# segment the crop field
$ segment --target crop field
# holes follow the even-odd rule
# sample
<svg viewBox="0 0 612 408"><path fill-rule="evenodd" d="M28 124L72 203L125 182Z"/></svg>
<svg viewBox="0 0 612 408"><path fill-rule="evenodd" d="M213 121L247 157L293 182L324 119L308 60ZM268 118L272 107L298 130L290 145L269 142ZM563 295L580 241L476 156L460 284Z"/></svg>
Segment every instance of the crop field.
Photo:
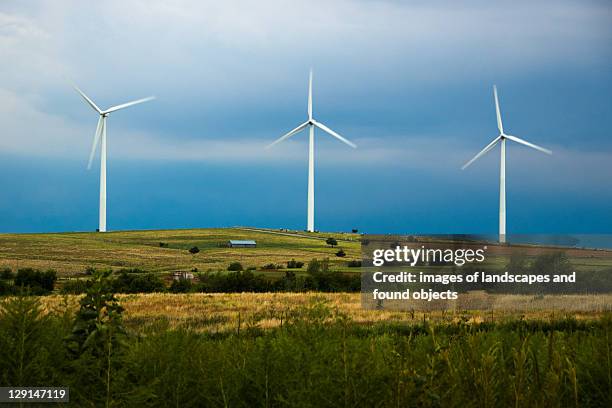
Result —
<svg viewBox="0 0 612 408"><path fill-rule="evenodd" d="M7 266L13 270L29 267L42 270L55 269L60 277L81 275L89 267L100 269L140 268L149 272L189 271L195 268L202 272L220 270L225 270L230 262L239 261L246 267L260 268L269 263L284 264L291 259L307 262L314 258L328 258L338 271L344 269L347 261L361 258L358 234L311 233L291 231L259 230L244 228L225 228L221 229L211 229L136 231L97 233L12 234L0 234L0 269ZM257 248L229 248L224 246L229 239L256 240ZM324 242L329 236L337 239L338 245L334 249ZM340 247L347 255L342 258L334 256ZM196 246L201 252L192 255L188 250Z"/></svg>

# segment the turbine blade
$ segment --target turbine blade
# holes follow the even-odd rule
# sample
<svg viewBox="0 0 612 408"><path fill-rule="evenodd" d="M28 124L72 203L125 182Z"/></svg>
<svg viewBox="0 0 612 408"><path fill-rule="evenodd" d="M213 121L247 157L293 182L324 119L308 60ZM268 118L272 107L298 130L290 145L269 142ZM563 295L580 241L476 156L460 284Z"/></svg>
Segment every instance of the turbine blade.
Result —
<svg viewBox="0 0 612 408"><path fill-rule="evenodd" d="M153 100L156 97L152 96L151 96L144 98L140 99L130 102L114 106L102 112L104 114L106 114L122 109L138 104Z"/></svg>
<svg viewBox="0 0 612 408"><path fill-rule="evenodd" d="M496 144L501 140L501 136L498 136L484 148L469 161L460 168L463 170L469 166L478 159L495 147Z"/></svg>
<svg viewBox="0 0 612 408"><path fill-rule="evenodd" d="M92 162L95 154L102 130L103 124L103 117L104 116L100 115L97 126L93 141L92 147L90 153L87 168L89 171L91 168Z"/></svg>
<svg viewBox="0 0 612 408"><path fill-rule="evenodd" d="M496 112L498 128L500 132L500 134L503 134L503 127L500 109L498 98L497 88L495 84L494 87L494 95L496 108Z"/></svg>
<svg viewBox="0 0 612 408"><path fill-rule="evenodd" d="M81 90L75 85L73 85L73 87L82 97L96 112L101 113L102 113L101 109Z"/></svg>
<svg viewBox="0 0 612 408"><path fill-rule="evenodd" d="M308 100L308 118L312 120L312 89L313 73L311 68L310 72L309 81Z"/></svg>
<svg viewBox="0 0 612 408"><path fill-rule="evenodd" d="M284 135L267 146L266 145L266 149L268 149L277 144L287 139L295 134L299 132L309 125L309 122L305 122L289 132Z"/></svg>
<svg viewBox="0 0 612 408"><path fill-rule="evenodd" d="M346 144L353 148L357 148L357 146L353 143L347 139L343 137L320 122L314 121L313 120L314 125L318 127L322 130Z"/></svg>
<svg viewBox="0 0 612 408"><path fill-rule="evenodd" d="M509 135L505 135L506 138L513 141L524 145L530 147L534 149L550 155L552 154L552 151L541 147L537 145L533 144L515 136Z"/></svg>

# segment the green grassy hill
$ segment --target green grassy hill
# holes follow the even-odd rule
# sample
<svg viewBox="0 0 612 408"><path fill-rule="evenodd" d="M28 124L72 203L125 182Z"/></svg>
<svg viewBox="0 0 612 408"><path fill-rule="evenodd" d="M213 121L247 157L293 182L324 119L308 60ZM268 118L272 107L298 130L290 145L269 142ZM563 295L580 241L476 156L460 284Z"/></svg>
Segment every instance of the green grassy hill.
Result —
<svg viewBox="0 0 612 408"><path fill-rule="evenodd" d="M82 274L88 266L101 269L139 268L151 272L189 271L195 268L202 272L209 270L225 270L230 262L239 261L245 267L261 267L270 263L286 265L287 261L294 259L305 263L314 258L329 258L335 269L358 272L358 268L346 268L347 261L360 259L359 234L309 233L294 231L245 228L138 231L127 231L99 233L4 234L0 234L0 268L8 267L15 271L20 268L55 269L59 276L72 276ZM252 239L257 241L257 248L228 248L223 246L229 239ZM329 236L338 240L338 247L332 248L324 242ZM196 245L200 250L199 254L191 255L187 250ZM345 251L346 257L342 258L335 256L339 246ZM167 247L161 247L159 243L165 243Z"/></svg>

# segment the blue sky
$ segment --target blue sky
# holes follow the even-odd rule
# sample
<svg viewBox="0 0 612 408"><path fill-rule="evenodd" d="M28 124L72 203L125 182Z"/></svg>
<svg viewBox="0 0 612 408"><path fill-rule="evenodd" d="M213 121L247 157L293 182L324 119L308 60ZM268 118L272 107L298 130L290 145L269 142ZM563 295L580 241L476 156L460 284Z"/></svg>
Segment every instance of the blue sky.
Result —
<svg viewBox="0 0 612 408"><path fill-rule="evenodd" d="M317 134L316 179L316 227L321 230L359 229L364 232L439 233L494 233L497 229L499 150L495 150L463 172L459 168L497 134L491 85L497 83L506 131L553 150L551 158L514 144L508 147L507 169L508 233L604 233L612 231L612 138L610 122L612 115L612 4L602 1L485 2L383 2L359 1L259 2L256 8L247 2L153 1L106 1L104 5L75 1L4 1L0 6L0 203L0 232L93 230L97 227L98 159L90 172L85 168L97 117L68 85L74 80L103 108L154 93L158 100L111 115L108 125L108 225L110 230L232 226L239 225L304 229L306 220L307 134L301 134L267 151L264 146L305 120L308 70L314 68L314 116L360 146L355 151L323 134Z"/></svg>

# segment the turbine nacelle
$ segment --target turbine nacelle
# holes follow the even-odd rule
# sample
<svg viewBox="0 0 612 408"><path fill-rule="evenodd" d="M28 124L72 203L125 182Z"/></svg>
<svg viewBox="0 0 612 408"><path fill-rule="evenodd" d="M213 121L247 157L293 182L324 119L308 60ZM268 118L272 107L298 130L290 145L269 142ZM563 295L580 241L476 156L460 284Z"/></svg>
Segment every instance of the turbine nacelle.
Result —
<svg viewBox="0 0 612 408"><path fill-rule="evenodd" d="M506 140L510 140L547 154L552 154L552 151L526 141L516 136L506 134L504 131L496 86L494 84L494 96L498 128L500 133L495 139L486 146L470 160L460 168L463 170L469 166L478 159L494 148L499 143Z"/></svg>
<svg viewBox="0 0 612 408"><path fill-rule="evenodd" d="M354 143L345 138L320 122L316 121L313 116L312 101L312 69L309 76L308 101L307 110L308 116L307 121L290 131L265 147L269 148L287 139L308 127L316 127L353 148L357 147Z"/></svg>
<svg viewBox="0 0 612 408"><path fill-rule="evenodd" d="M151 96L111 107L105 110L100 109L91 98L90 98L80 89L75 85L73 85L74 88L91 108L99 114L100 118L99 117L97 128L95 133L87 167L88 171L91 167L92 163L101 135L105 130L106 124L106 120L110 113L132 106L155 99L155 97Z"/></svg>

